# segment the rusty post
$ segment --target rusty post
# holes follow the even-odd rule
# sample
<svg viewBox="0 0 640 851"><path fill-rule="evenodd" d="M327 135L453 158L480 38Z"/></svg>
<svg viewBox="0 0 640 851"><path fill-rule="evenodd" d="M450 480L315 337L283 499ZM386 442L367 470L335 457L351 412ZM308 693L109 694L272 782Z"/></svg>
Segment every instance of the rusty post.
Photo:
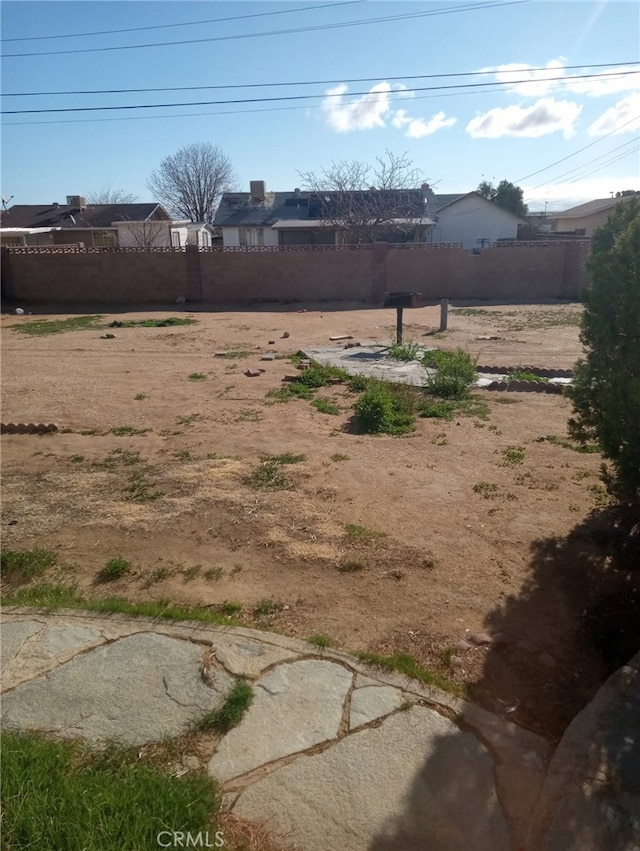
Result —
<svg viewBox="0 0 640 851"><path fill-rule="evenodd" d="M441 299L440 306L440 323L439 332L443 332L447 330L448 316L448 306L449 304L448 299L444 298L445 299Z"/></svg>
<svg viewBox="0 0 640 851"><path fill-rule="evenodd" d="M397 345L402 345L403 339L403 308L398 306L397 311L396 339Z"/></svg>

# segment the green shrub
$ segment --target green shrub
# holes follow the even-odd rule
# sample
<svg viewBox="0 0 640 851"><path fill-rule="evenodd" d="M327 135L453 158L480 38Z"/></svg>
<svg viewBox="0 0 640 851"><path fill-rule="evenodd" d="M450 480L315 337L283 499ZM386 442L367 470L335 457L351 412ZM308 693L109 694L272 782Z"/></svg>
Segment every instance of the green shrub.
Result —
<svg viewBox="0 0 640 851"><path fill-rule="evenodd" d="M22 551L18 550L4 550L0 557L0 569L3 579L10 578L18 578L24 580L29 580L44 573L47 569L55 564L57 559L57 554L49 550L36 548L36 549Z"/></svg>
<svg viewBox="0 0 640 851"><path fill-rule="evenodd" d="M429 374L425 381L425 388L430 394L447 399L463 399L469 394L469 386L475 381L477 358L473 358L469 353L461 349L450 352L438 350L427 352L423 359L423 365L436 370Z"/></svg>
<svg viewBox="0 0 640 851"><path fill-rule="evenodd" d="M131 562L120 556L116 556L108 560L102 569L98 572L97 577L98 581L103 582L107 582L115 580L131 572Z"/></svg>
<svg viewBox="0 0 640 851"><path fill-rule="evenodd" d="M414 341L408 341L410 342L399 343L397 342L392 344L387 351L387 355L392 358L404 361L409 361L418 360L421 348L420 344Z"/></svg>
<svg viewBox="0 0 640 851"><path fill-rule="evenodd" d="M297 382L307 387L318 388L332 384L334 379L346 380L349 376L344 370L337 367L319 365L313 362L308 369L301 371L300 375L297 380Z"/></svg>
<svg viewBox="0 0 640 851"><path fill-rule="evenodd" d="M347 380L347 383L350 390L354 392L363 392L369 388L370 379L366 376L357 374L357 375L350 376Z"/></svg>
<svg viewBox="0 0 640 851"><path fill-rule="evenodd" d="M355 408L356 419L362 430L368 433L385 433L395 435L404 434L413 430L415 426L415 411L416 405L414 393L406 385L395 385L380 381L371 380L368 388L356 403Z"/></svg>
<svg viewBox="0 0 640 851"><path fill-rule="evenodd" d="M325 399L315 399L310 403L321 413L332 415L338 415L340 412L340 408L337 404Z"/></svg>

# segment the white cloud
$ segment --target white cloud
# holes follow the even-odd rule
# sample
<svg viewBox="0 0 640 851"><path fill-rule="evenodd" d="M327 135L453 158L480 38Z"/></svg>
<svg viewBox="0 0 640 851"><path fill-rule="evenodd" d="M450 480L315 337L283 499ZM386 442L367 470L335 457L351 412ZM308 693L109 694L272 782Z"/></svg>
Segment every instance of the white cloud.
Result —
<svg viewBox="0 0 640 851"><path fill-rule="evenodd" d="M491 68L481 69L485 71L495 71L496 81L504 84L508 90L524 96L539 97L551 91L556 84L552 78L562 76L564 72L563 65L560 60L550 60L543 70L533 70L534 66L522 63L508 63Z"/></svg>
<svg viewBox="0 0 640 851"><path fill-rule="evenodd" d="M344 103L344 95L349 88L345 83L328 90L322 104L322 109L325 114L327 122L331 128L337 132L348 132L354 130L367 130L376 127L385 127L384 117L390 112L389 97L391 86L385 81L372 86L368 93L348 103Z"/></svg>
<svg viewBox="0 0 640 851"><path fill-rule="evenodd" d="M590 126L588 130L590 136L600 136L610 133L616 135L620 133L635 132L640 129L640 92L628 96L618 101L595 120Z"/></svg>
<svg viewBox="0 0 640 851"><path fill-rule="evenodd" d="M365 130L388 126L388 122L397 129L404 129L406 137L418 139L434 133L441 129L452 126L457 120L441 111L428 120L410 116L404 109L392 110L390 94L402 97L413 97L413 93L408 91L403 84L395 84L393 90L389 83L382 81L371 88L366 94L348 102L343 99L348 89L345 83L328 90L322 104L322 109L329 127L338 132L348 132L356 130Z"/></svg>
<svg viewBox="0 0 640 851"><path fill-rule="evenodd" d="M552 92L568 92L596 97L637 90L640 85L640 70L633 66L623 66L614 68L578 69L565 70L563 57L549 61L542 70L526 63L509 63L480 69L495 72L495 81L504 84L506 91L529 97L539 97ZM566 79L582 75L584 79ZM588 78L587 74L599 75Z"/></svg>
<svg viewBox="0 0 640 851"><path fill-rule="evenodd" d="M441 129L453 126L458 120L453 117L447 118L445 112L439 112L427 121L423 119L412 118L406 114L405 110L397 110L394 115L392 121L393 126L400 128L406 127L406 136L417 139L434 133Z"/></svg>
<svg viewBox="0 0 640 851"><path fill-rule="evenodd" d="M474 138L499 138L506 136L536 138L556 132L562 132L565 138L570 138L575 132L574 125L582 110L582 105L569 101L558 101L552 98L542 98L529 107L514 105L504 108L498 107L478 115L469 122L465 130Z"/></svg>

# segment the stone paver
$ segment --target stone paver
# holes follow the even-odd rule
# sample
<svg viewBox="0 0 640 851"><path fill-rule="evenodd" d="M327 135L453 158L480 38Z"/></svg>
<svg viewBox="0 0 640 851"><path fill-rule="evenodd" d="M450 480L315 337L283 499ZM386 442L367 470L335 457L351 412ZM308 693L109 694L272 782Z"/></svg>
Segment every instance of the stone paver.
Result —
<svg viewBox="0 0 640 851"><path fill-rule="evenodd" d="M227 637L221 637L214 642L214 648L216 657L225 668L234 675L253 677L258 676L267 668L279 662L296 658L295 652L277 647L266 645L265 643L253 640Z"/></svg>
<svg viewBox="0 0 640 851"><path fill-rule="evenodd" d="M372 685L355 689L352 693L349 718L349 728L353 729L381 718L400 708L404 701L402 693L390 686Z"/></svg>
<svg viewBox="0 0 640 851"><path fill-rule="evenodd" d="M22 621L11 621L2 625L2 640L0 644L0 669L2 673L4 682L4 674L20 651L27 639L45 628L44 623L31 620L26 620Z"/></svg>
<svg viewBox="0 0 640 851"><path fill-rule="evenodd" d="M94 627L78 625L49 625L45 627L34 622L41 629L25 642L15 654L12 661L3 672L3 687L7 689L40 675L69 660L82 651L104 643L105 639L101 632Z"/></svg>
<svg viewBox="0 0 640 851"><path fill-rule="evenodd" d="M352 681L352 674L345 668L332 662L317 660L304 660L276 667L256 683L254 700L242 724L228 733L208 766L210 773L223 782L249 772L263 765L304 750L337 736L342 718L344 701Z"/></svg>
<svg viewBox="0 0 640 851"><path fill-rule="evenodd" d="M214 689L202 678L202 652L199 646L152 633L141 633L93 650L66 663L50 673L5 694L2 702L3 724L13 728L49 730L65 737L79 736L93 741L118 740L127 744L138 744L183 733L190 722L220 705L234 681L225 673L216 674Z"/></svg>
<svg viewBox="0 0 640 851"><path fill-rule="evenodd" d="M462 733L453 723L427 708L415 707L386 719L380 726L352 734L314 757L301 757L255 783L240 795L232 811L238 816L257 819L273 818L278 827L290 833L289 839L312 851L423 851L510 851L509 832L496 796L492 759L482 744L470 734Z"/></svg>

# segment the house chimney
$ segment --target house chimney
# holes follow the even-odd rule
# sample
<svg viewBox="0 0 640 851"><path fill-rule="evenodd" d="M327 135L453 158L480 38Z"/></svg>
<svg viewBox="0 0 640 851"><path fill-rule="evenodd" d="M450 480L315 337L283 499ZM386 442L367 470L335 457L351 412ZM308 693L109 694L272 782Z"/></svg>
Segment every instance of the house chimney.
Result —
<svg viewBox="0 0 640 851"><path fill-rule="evenodd" d="M295 197L300 195L300 189L296 187L294 190Z"/></svg>
<svg viewBox="0 0 640 851"><path fill-rule="evenodd" d="M251 201L255 203L261 202L265 200L266 194L266 188L265 181L250 181L250 191Z"/></svg>
<svg viewBox="0 0 640 851"><path fill-rule="evenodd" d="M71 207L76 208L82 211L86 208L87 204L85 197L77 195L67 196L67 206Z"/></svg>
<svg viewBox="0 0 640 851"><path fill-rule="evenodd" d="M52 202L52 208L57 209L59 207L59 203L56 201L57 202Z"/></svg>

